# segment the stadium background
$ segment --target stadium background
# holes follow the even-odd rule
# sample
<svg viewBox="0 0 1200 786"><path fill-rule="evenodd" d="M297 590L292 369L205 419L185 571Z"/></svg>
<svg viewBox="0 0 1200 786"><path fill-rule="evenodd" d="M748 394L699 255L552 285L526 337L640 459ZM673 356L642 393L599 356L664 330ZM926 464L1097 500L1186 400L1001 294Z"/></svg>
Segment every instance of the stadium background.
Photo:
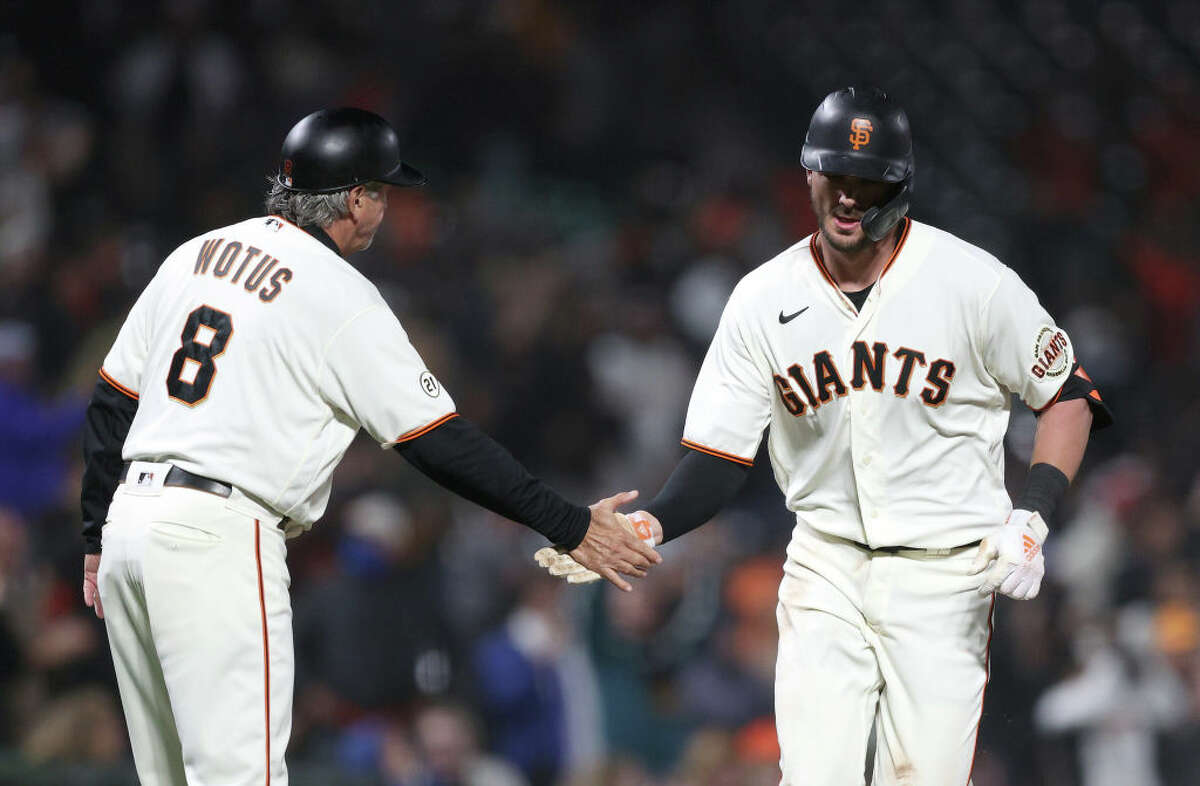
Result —
<svg viewBox="0 0 1200 786"><path fill-rule="evenodd" d="M396 193L376 247L354 259L384 292L462 411L579 502L633 486L651 496L674 464L689 389L727 293L737 278L814 228L798 152L811 111L824 93L847 84L880 83L908 109L917 143L914 215L993 251L1021 274L1062 323L1118 419L1096 438L1048 546L1048 579L1035 603L998 603L989 688L975 769L975 786L1195 784L1200 767L1200 402L1196 397L1200 328L1200 7L1194 3L969 0L866 3L721 1L365 0L134 3L92 0L65 4L7 3L0 45L0 784L134 783L103 629L79 601L78 481L80 420L98 365L128 308L165 253L193 234L256 214L283 135L294 120L320 106L353 104L382 113L401 130L406 157L429 175L430 187ZM330 511L311 534L289 543L298 663L291 768L293 784L660 785L776 784L772 704L774 594L790 523L763 455L742 497L713 523L664 549L665 564L633 594L565 587L541 578L528 559L539 539L442 492L393 455L360 438L337 473ZM1018 408L1007 440L1010 491L1021 485L1034 419Z"/></svg>

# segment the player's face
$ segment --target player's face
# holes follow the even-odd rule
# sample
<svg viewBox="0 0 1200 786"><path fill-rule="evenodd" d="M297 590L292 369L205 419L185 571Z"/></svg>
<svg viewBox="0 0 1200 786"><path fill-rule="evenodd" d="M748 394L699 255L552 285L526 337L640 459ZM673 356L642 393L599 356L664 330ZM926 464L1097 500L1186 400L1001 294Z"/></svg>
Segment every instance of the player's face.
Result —
<svg viewBox="0 0 1200 786"><path fill-rule="evenodd" d="M843 253L854 253L870 246L872 242L861 227L861 218L869 208L883 204L896 184L869 180L847 175L828 175L810 170L807 175L813 207L824 242Z"/></svg>
<svg viewBox="0 0 1200 786"><path fill-rule="evenodd" d="M390 186L381 183L375 191L360 187L353 190L351 194L351 210L355 217L355 229L351 252L363 250L369 248L382 221L388 205L388 193Z"/></svg>

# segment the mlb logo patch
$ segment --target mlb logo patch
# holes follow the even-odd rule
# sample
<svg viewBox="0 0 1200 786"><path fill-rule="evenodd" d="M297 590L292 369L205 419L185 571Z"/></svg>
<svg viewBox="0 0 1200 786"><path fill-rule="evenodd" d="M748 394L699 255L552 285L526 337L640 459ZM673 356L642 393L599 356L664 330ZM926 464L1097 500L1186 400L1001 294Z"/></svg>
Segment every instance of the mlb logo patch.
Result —
<svg viewBox="0 0 1200 786"><path fill-rule="evenodd" d="M154 472L140 472L138 476L137 483L138 486L149 486L153 484L154 476Z"/></svg>

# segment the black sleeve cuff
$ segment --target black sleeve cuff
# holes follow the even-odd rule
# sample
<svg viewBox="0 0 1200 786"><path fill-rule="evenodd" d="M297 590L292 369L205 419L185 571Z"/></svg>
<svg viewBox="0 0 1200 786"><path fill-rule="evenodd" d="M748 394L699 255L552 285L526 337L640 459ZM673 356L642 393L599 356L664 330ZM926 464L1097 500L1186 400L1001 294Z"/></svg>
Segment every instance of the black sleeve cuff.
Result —
<svg viewBox="0 0 1200 786"><path fill-rule="evenodd" d="M443 487L496 513L538 531L558 547L571 550L581 543L590 525L591 513L588 508L570 503L545 483L532 475L502 446L465 418L455 417L419 436L396 445L395 449L412 465Z"/></svg>
<svg viewBox="0 0 1200 786"><path fill-rule="evenodd" d="M645 508L658 519L663 527L663 543L687 533L708 521L735 497L747 478L749 467L744 464L690 448L680 461L660 492Z"/></svg>

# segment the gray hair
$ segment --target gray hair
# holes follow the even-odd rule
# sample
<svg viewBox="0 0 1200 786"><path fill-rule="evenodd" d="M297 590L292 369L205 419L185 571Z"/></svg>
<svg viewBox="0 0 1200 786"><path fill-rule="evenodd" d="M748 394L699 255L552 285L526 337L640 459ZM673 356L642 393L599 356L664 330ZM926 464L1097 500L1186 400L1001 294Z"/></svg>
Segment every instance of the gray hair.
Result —
<svg viewBox="0 0 1200 786"><path fill-rule="evenodd" d="M301 227L314 225L324 229L337 220L349 216L348 198L351 188L329 193L307 193L292 191L284 187L273 177L267 177L270 185L265 202L267 213L280 216ZM362 185L373 197L377 196L383 185L375 182L369 182Z"/></svg>

